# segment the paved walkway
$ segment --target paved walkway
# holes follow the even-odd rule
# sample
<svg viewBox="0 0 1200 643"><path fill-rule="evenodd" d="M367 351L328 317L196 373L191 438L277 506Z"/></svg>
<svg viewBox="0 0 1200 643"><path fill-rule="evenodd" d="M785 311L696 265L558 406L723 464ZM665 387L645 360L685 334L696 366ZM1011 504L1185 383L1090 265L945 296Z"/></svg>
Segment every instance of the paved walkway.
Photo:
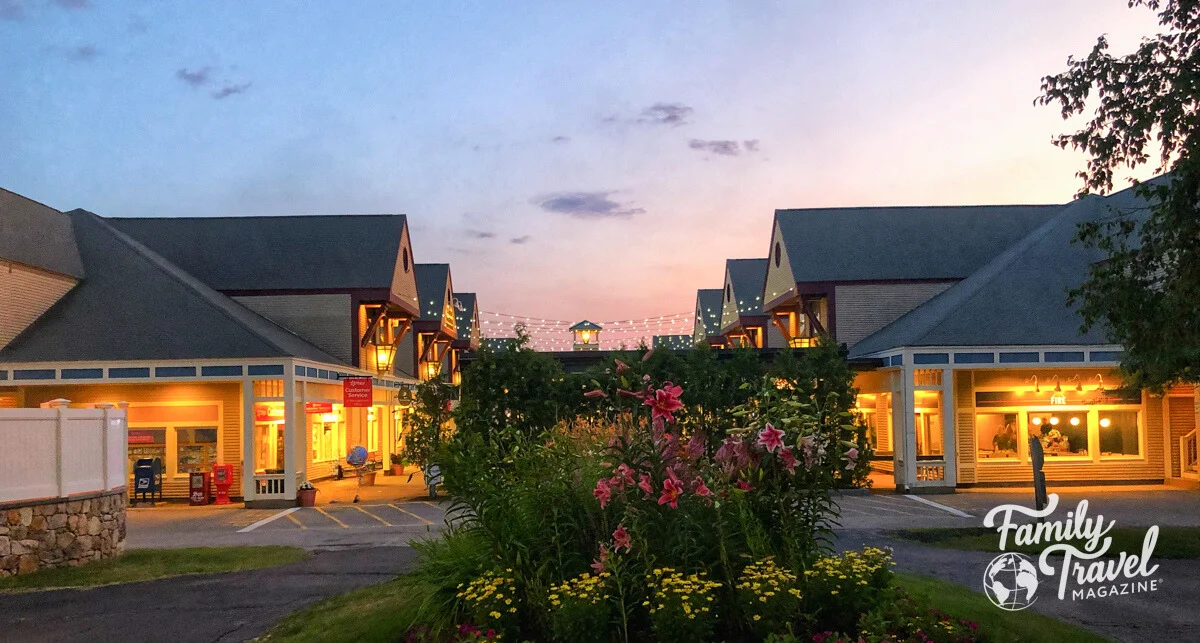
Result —
<svg viewBox="0 0 1200 643"><path fill-rule="evenodd" d="M411 548L377 547L338 551L319 551L309 560L285 566L251 571L175 578L81 590L62 590L0 596L0 641L18 643L75 641L136 643L170 641L174 643L241 641L259 636L284 616L319 600L390 579L412 568L417 554Z"/></svg>

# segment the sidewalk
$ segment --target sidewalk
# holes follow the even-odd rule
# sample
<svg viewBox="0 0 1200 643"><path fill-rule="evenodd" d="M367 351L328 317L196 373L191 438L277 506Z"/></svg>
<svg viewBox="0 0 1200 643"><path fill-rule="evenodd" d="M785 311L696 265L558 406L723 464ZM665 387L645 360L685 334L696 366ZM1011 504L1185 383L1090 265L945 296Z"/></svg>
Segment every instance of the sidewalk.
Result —
<svg viewBox="0 0 1200 643"><path fill-rule="evenodd" d="M424 478L420 468L411 466L405 469L404 475L400 476L385 475L383 470L376 472L374 485L359 487L357 479L352 470L348 472L347 477L341 480L329 479L312 483L317 489L316 503L320 506L332 504L351 503L357 494L361 503L382 503L413 500L429 500L428 488L424 483Z"/></svg>

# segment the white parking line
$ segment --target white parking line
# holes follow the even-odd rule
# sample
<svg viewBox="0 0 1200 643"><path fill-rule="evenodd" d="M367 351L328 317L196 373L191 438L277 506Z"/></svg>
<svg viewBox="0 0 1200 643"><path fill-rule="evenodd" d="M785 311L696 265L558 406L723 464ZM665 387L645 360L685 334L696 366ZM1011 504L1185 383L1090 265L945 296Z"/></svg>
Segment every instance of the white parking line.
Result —
<svg viewBox="0 0 1200 643"><path fill-rule="evenodd" d="M237 533L246 533L254 530L277 519L281 518L299 510L299 506L283 510L278 513L256 522L237 531Z"/></svg>
<svg viewBox="0 0 1200 643"><path fill-rule="evenodd" d="M867 498L862 500L862 506L869 508L873 511L880 511L910 516L916 515L910 511L894 508L887 505L887 501L883 501L883 505L878 502L872 502L873 498Z"/></svg>
<svg viewBox="0 0 1200 643"><path fill-rule="evenodd" d="M955 508L929 500L923 497L914 495L906 495L905 497L942 510L959 517L970 518L972 515Z"/></svg>

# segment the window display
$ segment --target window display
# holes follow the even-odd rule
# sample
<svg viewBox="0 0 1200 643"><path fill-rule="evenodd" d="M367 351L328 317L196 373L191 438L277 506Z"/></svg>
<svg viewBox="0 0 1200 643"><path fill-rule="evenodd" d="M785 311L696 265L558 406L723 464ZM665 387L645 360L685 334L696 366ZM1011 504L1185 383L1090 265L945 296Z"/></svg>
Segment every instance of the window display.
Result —
<svg viewBox="0 0 1200 643"><path fill-rule="evenodd" d="M1001 458L1014 459L1018 458L1019 436L1019 413L978 413L975 418L975 424L978 458L997 459Z"/></svg>
<svg viewBox="0 0 1200 643"><path fill-rule="evenodd" d="M1047 457L1068 456L1074 455L1083 456L1090 455L1087 415L1086 411L1030 412L1028 429L1030 437L1037 437L1042 444L1044 453Z"/></svg>
<svg viewBox="0 0 1200 643"><path fill-rule="evenodd" d="M1139 432L1138 412L1131 410L1114 411L1102 411L1098 412L1099 446L1101 453L1101 457L1114 456L1136 456L1141 455Z"/></svg>
<svg viewBox="0 0 1200 643"><path fill-rule="evenodd" d="M197 428L175 428L177 460L176 473L185 473L201 471L210 471L213 464L217 464L217 429L213 427L201 427Z"/></svg>
<svg viewBox="0 0 1200 643"><path fill-rule="evenodd" d="M131 476L137 459L145 458L161 458L165 463L167 459L166 440L166 428L129 428L128 433L128 451L129 465L128 470Z"/></svg>

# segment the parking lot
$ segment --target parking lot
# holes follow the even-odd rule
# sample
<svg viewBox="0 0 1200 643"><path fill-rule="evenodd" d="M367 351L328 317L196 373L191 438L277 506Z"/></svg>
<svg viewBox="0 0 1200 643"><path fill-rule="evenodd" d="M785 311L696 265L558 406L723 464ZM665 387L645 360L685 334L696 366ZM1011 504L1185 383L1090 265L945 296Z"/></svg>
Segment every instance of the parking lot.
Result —
<svg viewBox="0 0 1200 643"><path fill-rule="evenodd" d="M311 549L407 545L410 540L424 538L438 533L444 525L447 503L430 501L399 501L395 502L331 504L315 507L278 510L244 509L240 505L192 507L174 504L131 508L127 518L127 547L134 548L278 544L299 546Z"/></svg>

